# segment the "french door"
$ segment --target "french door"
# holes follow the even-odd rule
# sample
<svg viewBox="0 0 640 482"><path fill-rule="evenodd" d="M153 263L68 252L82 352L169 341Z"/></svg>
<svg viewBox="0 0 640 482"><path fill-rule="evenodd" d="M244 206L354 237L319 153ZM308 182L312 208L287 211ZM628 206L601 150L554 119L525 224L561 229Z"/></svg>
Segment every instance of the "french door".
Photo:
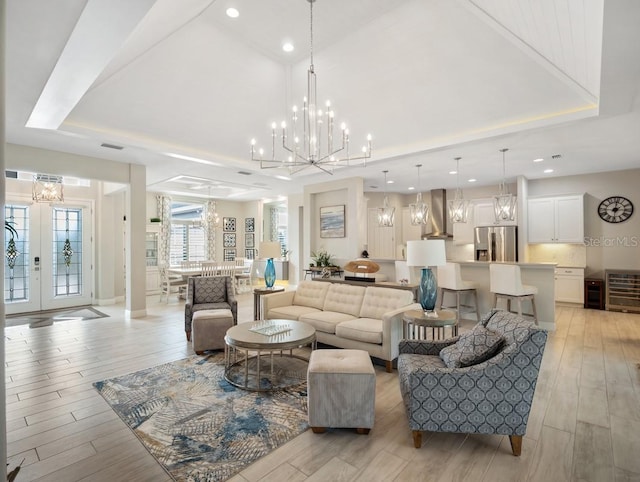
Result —
<svg viewBox="0 0 640 482"><path fill-rule="evenodd" d="M92 211L90 202L66 202L60 205L27 202L18 200L7 199L5 207L5 217L17 231L18 235L12 239L6 232L5 250L4 297L6 314L11 314L64 308L91 304L93 295L92 290Z"/></svg>

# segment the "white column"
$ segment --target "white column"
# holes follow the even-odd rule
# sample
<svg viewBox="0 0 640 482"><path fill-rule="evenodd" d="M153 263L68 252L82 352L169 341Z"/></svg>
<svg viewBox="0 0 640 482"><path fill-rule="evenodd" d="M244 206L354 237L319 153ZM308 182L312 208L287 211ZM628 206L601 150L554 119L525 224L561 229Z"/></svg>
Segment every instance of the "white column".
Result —
<svg viewBox="0 0 640 482"><path fill-rule="evenodd" d="M131 318L138 318L146 316L146 275L145 252L146 217L146 170L145 166L130 164L130 178L127 192L126 215L126 241L125 245L126 255L126 297L125 314Z"/></svg>
<svg viewBox="0 0 640 482"><path fill-rule="evenodd" d="M95 214L94 218L96 222L95 239L96 264L95 269L95 284L96 288L94 297L97 305L110 305L116 303L115 286L115 280L116 266L114 262L116 246L120 244L116 242L116 237L122 236L122 231L116 228L122 224L114 224L115 216L113 196L105 196L104 189L104 182L98 182L98 192L96 199Z"/></svg>
<svg viewBox="0 0 640 482"><path fill-rule="evenodd" d="M4 222L5 178L4 173L6 164L5 159L5 77L6 33L5 29L6 19L6 4L5 0L0 0L0 102L0 174L0 199L2 199L2 210L1 217ZM6 480L7 476L6 459L7 459L6 440L6 402L5 371L5 350L4 343L0 343L0 454L0 480ZM0 319L4 320L5 310L3 298L0 302ZM5 259L3 255L0 265L4 274ZM0 282L0 292L4 293L4 278ZM2 243L4 247L4 234L5 230L3 228Z"/></svg>

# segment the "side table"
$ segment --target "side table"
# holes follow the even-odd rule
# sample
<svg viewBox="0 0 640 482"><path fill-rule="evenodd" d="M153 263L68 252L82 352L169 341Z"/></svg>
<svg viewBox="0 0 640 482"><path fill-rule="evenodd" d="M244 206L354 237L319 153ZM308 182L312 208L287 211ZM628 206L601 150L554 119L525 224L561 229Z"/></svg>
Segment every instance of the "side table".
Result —
<svg viewBox="0 0 640 482"><path fill-rule="evenodd" d="M256 288L253 290L254 298L254 311L253 309L254 316L254 320L262 320L261 307L261 296L264 295L284 291L283 287L274 286L270 288L266 287L260 288Z"/></svg>
<svg viewBox="0 0 640 482"><path fill-rule="evenodd" d="M445 339L445 327L451 327L452 336L458 336L458 320L455 312L443 310L437 311L435 316L426 316L424 312L420 310L410 310L403 313L403 339L427 339L427 329L431 329L432 339L437 340Z"/></svg>

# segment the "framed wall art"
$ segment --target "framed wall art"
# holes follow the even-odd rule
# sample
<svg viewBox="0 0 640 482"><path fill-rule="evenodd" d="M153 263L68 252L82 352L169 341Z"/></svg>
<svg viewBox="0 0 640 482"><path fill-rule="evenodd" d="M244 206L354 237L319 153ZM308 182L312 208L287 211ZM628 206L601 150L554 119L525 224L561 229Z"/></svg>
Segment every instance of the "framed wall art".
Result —
<svg viewBox="0 0 640 482"><path fill-rule="evenodd" d="M248 233L253 233L255 229L255 222L254 218L245 218L245 232Z"/></svg>
<svg viewBox="0 0 640 482"><path fill-rule="evenodd" d="M245 257L246 259L251 260L255 259L255 250L253 249L245 249Z"/></svg>
<svg viewBox="0 0 640 482"><path fill-rule="evenodd" d="M236 218L232 217L223 217L223 231L226 232L235 232L236 230Z"/></svg>
<svg viewBox="0 0 640 482"><path fill-rule="evenodd" d="M320 207L320 238L340 238L345 237L345 205L335 205L337 206Z"/></svg>
<svg viewBox="0 0 640 482"><path fill-rule="evenodd" d="M235 261L236 255L236 249L224 249L223 255L224 257L224 261Z"/></svg>
<svg viewBox="0 0 640 482"><path fill-rule="evenodd" d="M245 248L249 248L254 249L255 245L254 233L245 233Z"/></svg>
<svg viewBox="0 0 640 482"><path fill-rule="evenodd" d="M223 233L223 247L226 248L234 248L236 245L236 234L234 233Z"/></svg>

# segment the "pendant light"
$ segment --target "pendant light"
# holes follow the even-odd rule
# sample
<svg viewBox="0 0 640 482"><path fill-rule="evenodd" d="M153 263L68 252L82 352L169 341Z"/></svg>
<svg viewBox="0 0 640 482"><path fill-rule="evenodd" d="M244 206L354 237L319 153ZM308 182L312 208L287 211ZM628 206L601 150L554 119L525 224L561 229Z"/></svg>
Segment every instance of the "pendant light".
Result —
<svg viewBox="0 0 640 482"><path fill-rule="evenodd" d="M454 199L448 201L449 216L452 223L467 223L469 201L464 199L462 191L460 188L459 179L460 175L459 162L462 157L457 157L453 159L456 161L456 169L457 179Z"/></svg>
<svg viewBox="0 0 640 482"><path fill-rule="evenodd" d="M394 223L395 207L391 207L390 208L386 190L387 180L387 176L388 170L386 170L381 172L385 173L384 174L384 194L383 207L378 208L378 225L381 227L393 227Z"/></svg>
<svg viewBox="0 0 640 482"><path fill-rule="evenodd" d="M418 191L415 203L410 204L410 221L412 225L426 225L428 221L429 211L428 205L424 203L422 199L422 195L420 183L420 170L421 164L415 165L418 169Z"/></svg>
<svg viewBox="0 0 640 482"><path fill-rule="evenodd" d="M503 179L499 186L499 191L498 195L494 196L494 209L496 222L509 221L513 221L515 218L516 204L516 196L510 193L506 181L506 172L505 153L510 149L504 148L499 151L502 152L503 170Z"/></svg>

